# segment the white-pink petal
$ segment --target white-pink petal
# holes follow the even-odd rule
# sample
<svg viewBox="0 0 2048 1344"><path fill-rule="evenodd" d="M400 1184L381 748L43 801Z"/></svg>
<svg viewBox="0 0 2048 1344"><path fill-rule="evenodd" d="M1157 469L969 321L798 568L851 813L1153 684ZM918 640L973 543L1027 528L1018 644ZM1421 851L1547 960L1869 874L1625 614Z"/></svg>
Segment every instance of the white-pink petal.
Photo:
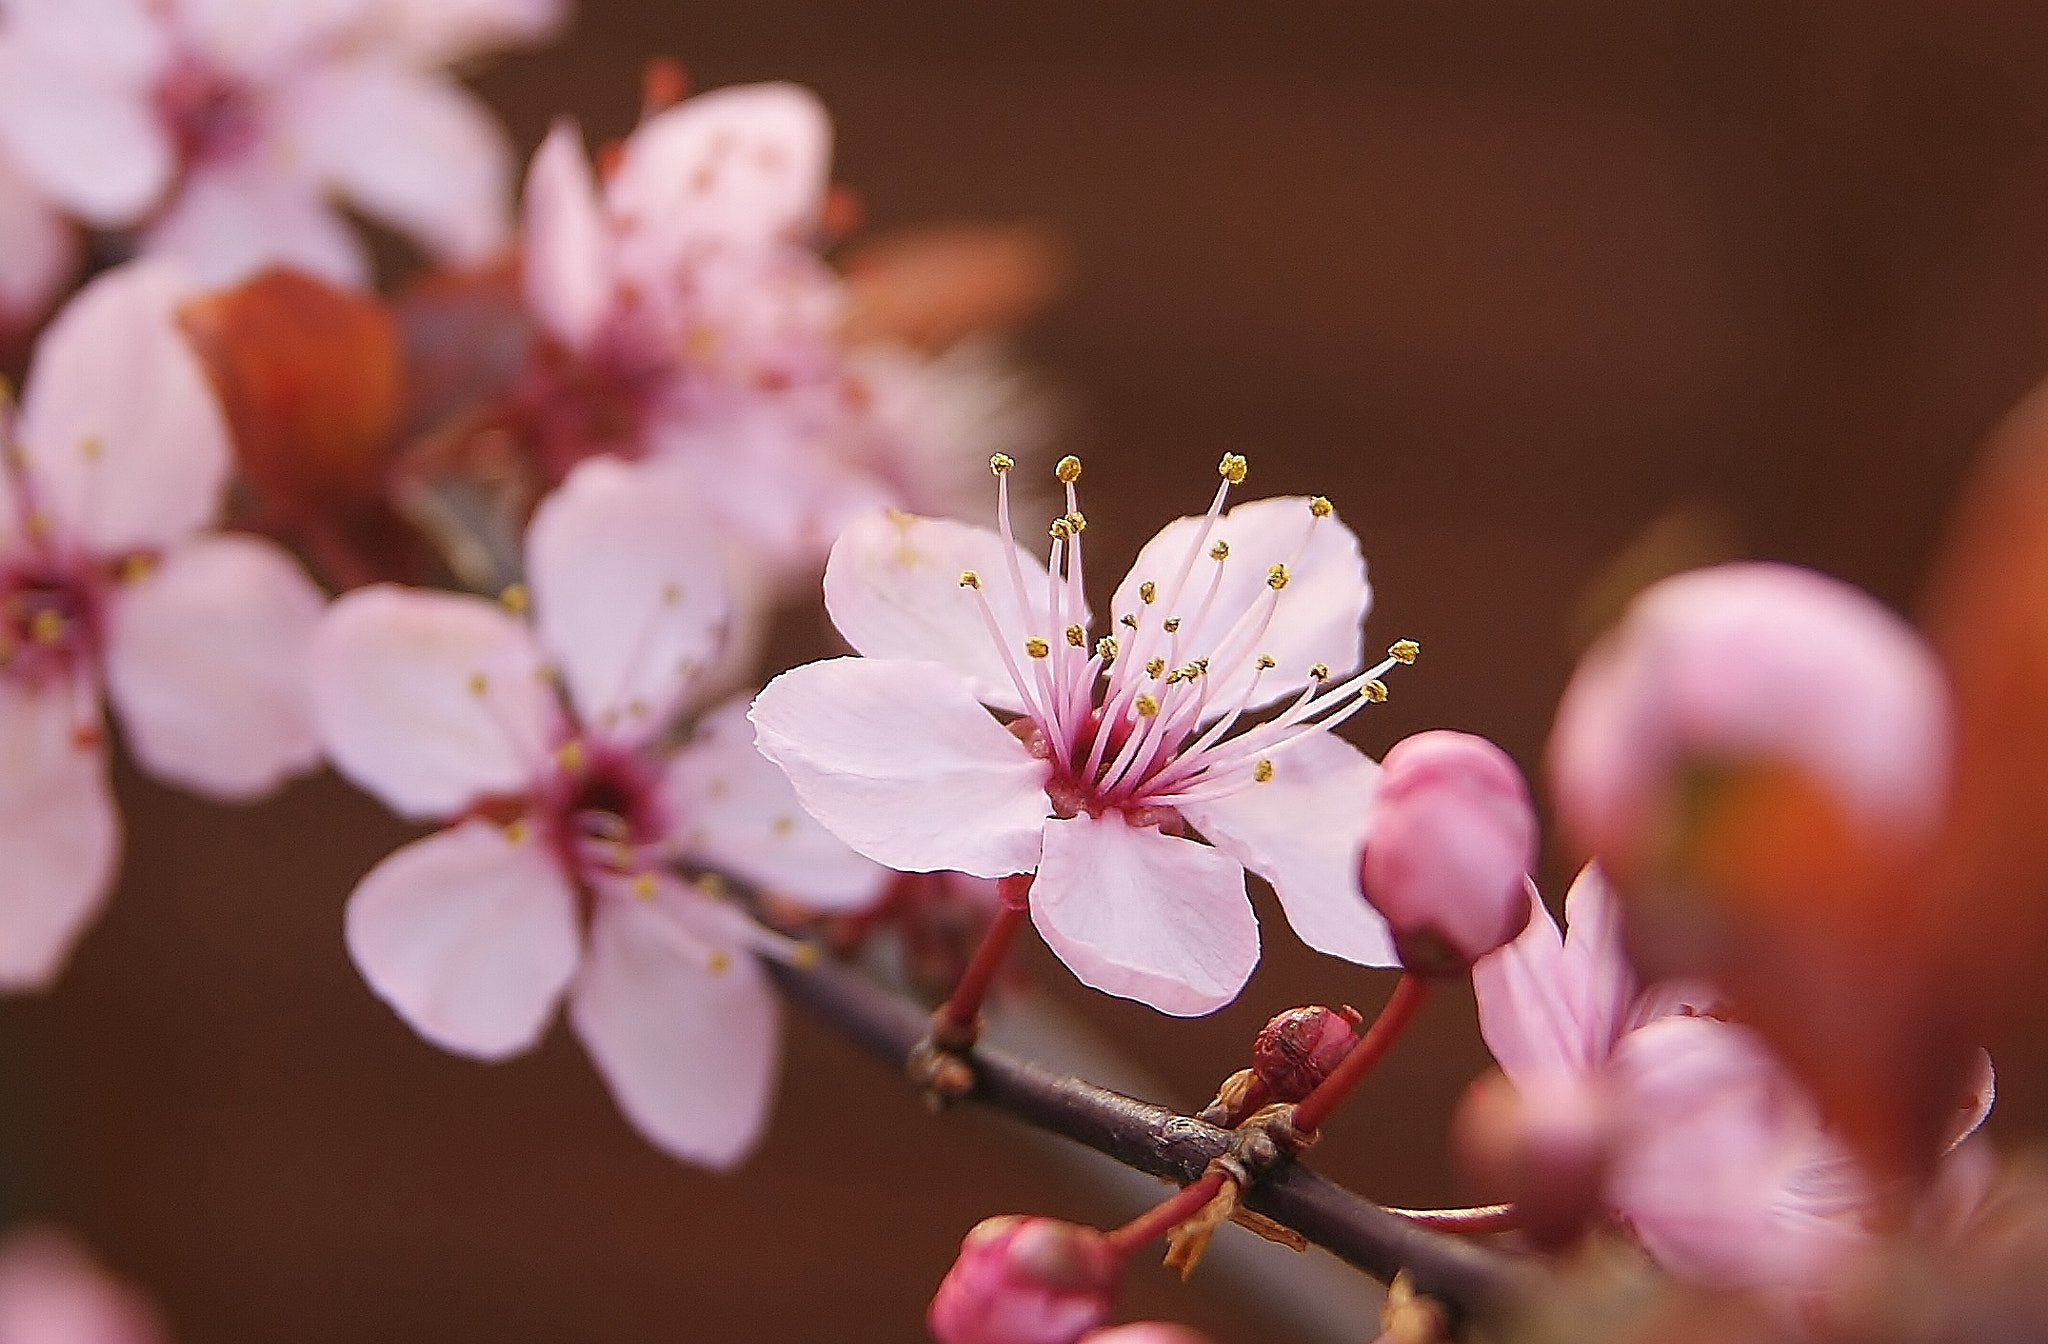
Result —
<svg viewBox="0 0 2048 1344"><path fill-rule="evenodd" d="M733 874L765 890L820 910L853 910L876 900L892 874L858 854L821 826L804 809L783 771L757 749L744 695L720 706L699 720L690 743L673 757L663 783L664 808L674 829L673 838L686 858Z"/></svg>
<svg viewBox="0 0 2048 1344"><path fill-rule="evenodd" d="M154 54L140 49L121 54L116 42L112 66L62 50L83 32L53 33L50 43L39 40L40 32L21 32L11 17L6 30L0 30L0 144L32 182L53 201L98 227L132 225L159 200L172 179L172 147L150 104L146 68ZM138 69L122 70L119 59L141 57Z"/></svg>
<svg viewBox="0 0 2048 1344"><path fill-rule="evenodd" d="M613 290L608 227L596 194L596 187L580 135L572 121L558 120L533 158L524 187L521 250L523 292L527 305L542 328L572 351L585 351L611 308Z"/></svg>
<svg viewBox="0 0 2048 1344"><path fill-rule="evenodd" d="M0 1344L168 1344L169 1336L144 1295L107 1272L70 1236L50 1226L31 1225L10 1231L0 1245Z"/></svg>
<svg viewBox="0 0 2048 1344"><path fill-rule="evenodd" d="M374 19L378 34L398 50L421 64L444 65L493 48L540 41L554 34L568 18L568 0L376 0Z"/></svg>
<svg viewBox="0 0 2048 1344"><path fill-rule="evenodd" d="M492 603L472 597L379 585L350 592L331 606L315 633L310 661L313 707L322 742L337 770L405 816L424 818L452 815L479 798L525 793L566 730L536 646L524 625Z"/></svg>
<svg viewBox="0 0 2048 1344"><path fill-rule="evenodd" d="M1294 930L1311 948L1367 966L1393 966L1399 961L1387 924L1359 892L1358 872L1379 766L1357 748L1330 733L1316 732L1273 757L1274 774L1263 784L1248 779L1239 792L1205 802L1182 805L1181 812L1212 843L1272 885Z"/></svg>
<svg viewBox="0 0 2048 1344"><path fill-rule="evenodd" d="M81 250L77 232L16 167L5 153L0 151L0 332L26 330L40 317L77 269Z"/></svg>
<svg viewBox="0 0 2048 1344"><path fill-rule="evenodd" d="M1603 1067L1624 1028L1636 985L1623 951L1616 902L1597 868L1589 865L1579 876L1566 900L1570 936L1563 935L1531 885L1529 922L1519 937L1473 964L1472 975L1482 1036L1509 1079L1525 1089L1558 1076L1584 1078Z"/></svg>
<svg viewBox="0 0 2048 1344"><path fill-rule="evenodd" d="M326 599L290 556L272 542L239 534L200 537L171 551L155 572L120 589L110 606L106 653L107 689L132 754L156 776L223 799L253 798L317 764L321 753L307 684L310 643Z"/></svg>
<svg viewBox="0 0 2048 1344"><path fill-rule="evenodd" d="M346 904L345 937L351 956L371 988L423 1037L446 1050L487 1059L504 1058L535 1044L580 962L576 896L542 839L529 834L517 839L495 826L473 819L403 847L381 861L357 886Z"/></svg>
<svg viewBox="0 0 2048 1344"><path fill-rule="evenodd" d="M79 699L66 687L33 690L0 681L0 990L46 989L60 973L72 947L101 906L112 882L120 843L119 821L105 777L105 762L99 746L80 743L78 719Z"/></svg>
<svg viewBox="0 0 2048 1344"><path fill-rule="evenodd" d="M21 40L33 48L38 59L98 72L137 87L160 71L171 56L171 34L151 0L5 0L0 5L0 18L7 41Z"/></svg>
<svg viewBox="0 0 2048 1344"><path fill-rule="evenodd" d="M1360 666L1362 646L1361 625L1371 605L1371 591L1357 537L1335 514L1316 520L1306 497L1273 497L1240 504L1218 518L1205 547L1224 540L1230 549L1216 581L1217 561L1199 554L1178 602L1162 614L1183 619L1175 646L1180 659L1209 656L1223 644L1241 650L1211 666L1209 700L1212 717L1230 709L1251 688L1256 654L1270 653L1278 665L1258 679L1257 705L1295 694L1309 684L1309 668L1321 662L1339 676ZM1143 582L1156 583L1159 602L1171 601L1172 584L1201 531L1201 518L1184 517L1167 524L1142 550L1113 598L1111 612L1116 617L1145 610L1138 590ZM1268 584L1270 567L1287 564L1290 578L1273 603L1272 620L1255 640L1240 647L1231 635L1253 611L1276 596Z"/></svg>
<svg viewBox="0 0 2048 1344"><path fill-rule="evenodd" d="M279 98L280 137L299 155L307 171L338 190L354 207L413 239L440 261L469 267L486 261L508 241L511 176L510 146L503 131L476 97L442 74L413 69L393 58L324 62L312 72L288 80Z"/></svg>
<svg viewBox="0 0 2048 1344"><path fill-rule="evenodd" d="M1255 916L1245 890L1243 868L1219 850L1148 827L1131 827L1119 812L1083 816L1047 823L1042 857L1029 899L1032 921L1047 944L1083 983L1108 993L1137 1000L1174 1016L1195 1016L1213 1011L1234 1000L1259 960L1259 935Z"/></svg>
<svg viewBox="0 0 2048 1344"><path fill-rule="evenodd" d="M620 740L641 741L666 727L698 673L714 659L731 610L716 540L694 505L691 479L672 468L599 457L586 460L537 508L526 537L527 565L537 636L561 672L572 703L584 726Z"/></svg>
<svg viewBox="0 0 2048 1344"><path fill-rule="evenodd" d="M963 573L973 571L980 581L979 593L993 611L1014 663L1027 663L1021 644L1026 637L1059 638L1048 613L1046 565L1021 548L1007 546L995 531L949 520L918 517L893 510L874 510L850 522L833 546L824 572L824 601L836 628L858 652L868 657L942 662L961 674L983 704L1018 713L1025 708L976 599L976 591L961 584ZM1025 602L1020 606L1006 551L1013 552Z"/></svg>
<svg viewBox="0 0 2048 1344"><path fill-rule="evenodd" d="M900 871L959 871L984 878L1029 872L1038 866L1041 833L1052 810L1043 788L1050 770L981 707L957 673L937 663L841 658L802 666L776 677L757 697L750 713L762 752L783 769L807 810L828 830L866 857Z"/></svg>
<svg viewBox="0 0 2048 1344"><path fill-rule="evenodd" d="M38 343L23 397L17 435L37 494L37 504L57 533L101 556L171 546L213 518L230 466L230 447L223 416L198 360L174 324L174 308L189 292L181 275L160 263L136 262L109 271L84 288L55 318Z"/></svg>
<svg viewBox="0 0 2048 1344"><path fill-rule="evenodd" d="M761 1135L773 1094L778 1061L779 1003L741 930L733 928L733 915L665 876L656 879L655 894L642 898L610 883L602 890L592 922L590 950L571 996L570 1019L625 1115L652 1143L682 1160L717 1169L728 1169L747 1156Z"/></svg>
<svg viewBox="0 0 2048 1344"><path fill-rule="evenodd" d="M273 265L290 266L348 288L367 285L370 272L367 251L345 220L328 204L321 184L300 172L253 154L237 160L197 165L170 206L144 236L145 253L176 262L206 288L225 288Z"/></svg>
<svg viewBox="0 0 2048 1344"><path fill-rule="evenodd" d="M250 80L268 82L294 77L361 28L371 15L373 0L178 0L177 13L180 28L212 64Z"/></svg>

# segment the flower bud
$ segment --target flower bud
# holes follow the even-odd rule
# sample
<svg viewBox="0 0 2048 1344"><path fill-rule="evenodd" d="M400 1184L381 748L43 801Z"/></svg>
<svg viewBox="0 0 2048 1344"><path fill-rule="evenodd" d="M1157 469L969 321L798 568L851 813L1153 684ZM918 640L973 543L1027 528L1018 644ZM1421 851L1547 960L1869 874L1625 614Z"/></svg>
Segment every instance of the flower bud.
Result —
<svg viewBox="0 0 2048 1344"><path fill-rule="evenodd" d="M1454 1117L1452 1139L1463 1171L1486 1198L1500 1198L1515 1205L1522 1230L1533 1244L1548 1248L1562 1246L1575 1238L1600 1211L1613 1129L1602 1096L1582 1081L1562 1076L1520 1091L1497 1069L1479 1078L1467 1089Z"/></svg>
<svg viewBox="0 0 2048 1344"><path fill-rule="evenodd" d="M1207 1337L1185 1326L1166 1322L1147 1321L1131 1323L1093 1332L1083 1338L1082 1344L1211 1344Z"/></svg>
<svg viewBox="0 0 2048 1344"><path fill-rule="evenodd" d="M1507 753L1485 739L1460 732L1430 731L1402 740L1387 753L1372 805L1374 811L1359 873L1364 896L1390 924L1405 968L1424 974L1452 974L1511 940L1525 926L1529 911L1525 877L1534 857L1537 825L1525 783Z"/></svg>
<svg viewBox="0 0 2048 1344"><path fill-rule="evenodd" d="M1346 1055L1356 1041L1357 1014L1318 1006L1292 1008L1272 1018L1258 1033L1253 1048L1253 1069L1276 1101L1298 1102L1308 1095Z"/></svg>
<svg viewBox="0 0 2048 1344"><path fill-rule="evenodd" d="M939 1344L1072 1344L1107 1318L1119 1275L1119 1259L1100 1231L1050 1218L1006 1215L983 1220L964 1238L959 1256L941 1283L927 1311L927 1326Z"/></svg>

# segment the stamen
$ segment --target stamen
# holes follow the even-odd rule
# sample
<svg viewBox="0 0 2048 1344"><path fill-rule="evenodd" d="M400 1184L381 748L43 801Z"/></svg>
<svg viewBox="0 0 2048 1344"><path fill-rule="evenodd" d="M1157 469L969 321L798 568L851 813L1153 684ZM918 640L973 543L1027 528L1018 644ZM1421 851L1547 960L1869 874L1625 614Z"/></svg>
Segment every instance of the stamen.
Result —
<svg viewBox="0 0 2048 1344"><path fill-rule="evenodd" d="M656 895L657 885L654 876L649 873L642 873L635 876L631 882L632 894L642 900L650 900Z"/></svg>
<svg viewBox="0 0 2048 1344"><path fill-rule="evenodd" d="M1270 782L1275 775L1275 768L1270 758L1261 758L1254 767L1253 776L1255 782L1261 783Z"/></svg>
<svg viewBox="0 0 2048 1344"><path fill-rule="evenodd" d="M559 767L566 772L574 773L582 769L586 761L586 752L580 740L572 739L562 744L556 751L555 760Z"/></svg>
<svg viewBox="0 0 2048 1344"><path fill-rule="evenodd" d="M1149 580L1142 583L1139 588L1139 594L1141 601L1148 605L1155 601L1157 594L1156 584Z"/></svg>
<svg viewBox="0 0 2048 1344"><path fill-rule="evenodd" d="M1068 455L1060 459L1055 468L1056 477L1062 484L1074 484L1082 475L1082 464L1078 456Z"/></svg>
<svg viewBox="0 0 2048 1344"><path fill-rule="evenodd" d="M1095 647L1095 653L1105 666L1114 663L1118 650L1118 645L1116 639L1110 636L1104 636L1097 640Z"/></svg>
<svg viewBox="0 0 2048 1344"><path fill-rule="evenodd" d="M981 586L981 581L977 572L971 569L962 570L959 579L959 586L978 590Z"/></svg>
<svg viewBox="0 0 2048 1344"><path fill-rule="evenodd" d="M1327 518L1333 513L1333 506L1330 500L1326 497L1318 495L1313 497L1309 500L1309 506L1312 516L1318 519Z"/></svg>
<svg viewBox="0 0 2048 1344"><path fill-rule="evenodd" d="M1077 624L1073 624L1066 627L1065 634L1066 642L1071 646L1078 648L1086 646L1086 633L1082 627Z"/></svg>
<svg viewBox="0 0 2048 1344"><path fill-rule="evenodd" d="M1414 640L1402 639L1389 646L1388 655L1405 665L1412 665L1419 654L1419 646Z"/></svg>
<svg viewBox="0 0 2048 1344"><path fill-rule="evenodd" d="M1289 568L1283 563L1275 563L1268 569L1267 586L1277 592L1284 589L1290 580Z"/></svg>
<svg viewBox="0 0 2048 1344"><path fill-rule="evenodd" d="M1373 703L1383 703L1387 701L1389 693L1385 683L1377 679L1367 681L1360 689L1360 696L1366 701Z"/></svg>
<svg viewBox="0 0 2048 1344"><path fill-rule="evenodd" d="M1001 452L990 455L989 464L992 474L1001 477L1015 467L1015 462L1013 458Z"/></svg>
<svg viewBox="0 0 2048 1344"><path fill-rule="evenodd" d="M1312 681L1320 683L1328 680L1331 674L1328 664L1318 662L1311 665L1308 674Z"/></svg>
<svg viewBox="0 0 2048 1344"><path fill-rule="evenodd" d="M1155 717L1159 711L1159 703L1150 693L1141 693L1135 698L1134 707L1135 711L1139 717L1149 719Z"/></svg>
<svg viewBox="0 0 2048 1344"><path fill-rule="evenodd" d="M1270 653L1260 653L1255 661L1256 668L1260 671L1272 670L1277 667L1277 661Z"/></svg>
<svg viewBox="0 0 2048 1344"><path fill-rule="evenodd" d="M1041 637L1031 636L1025 640L1023 646L1026 653L1034 659L1044 659L1049 656L1050 648L1048 641Z"/></svg>
<svg viewBox="0 0 2048 1344"><path fill-rule="evenodd" d="M1146 662L1145 667L1146 674L1153 679L1158 679L1164 671L1166 666L1164 658L1156 656Z"/></svg>
<svg viewBox="0 0 2048 1344"><path fill-rule="evenodd" d="M1232 486L1243 484L1248 472L1248 462L1244 456L1232 453L1227 453L1222 456L1218 466L1219 475Z"/></svg>
<svg viewBox="0 0 2048 1344"><path fill-rule="evenodd" d="M1226 560L1231 551L1227 540L1218 539L1211 548L1209 554L1211 559L1220 562Z"/></svg>
<svg viewBox="0 0 2048 1344"><path fill-rule="evenodd" d="M530 604L530 598L528 590L524 584L515 582L505 586L500 592L498 600L505 609L516 615L526 614Z"/></svg>
<svg viewBox="0 0 2048 1344"><path fill-rule="evenodd" d="M1169 618L1163 622L1163 627L1166 633L1170 634L1177 633L1181 625L1181 621L1179 617Z"/></svg>
<svg viewBox="0 0 2048 1344"><path fill-rule="evenodd" d="M481 672L471 673L467 681L467 688L472 695L481 698L487 693L488 683L486 676Z"/></svg>
<svg viewBox="0 0 2048 1344"><path fill-rule="evenodd" d="M1138 628L1138 618L1132 614L1127 614L1119 618L1119 623L1125 627L1134 630Z"/></svg>

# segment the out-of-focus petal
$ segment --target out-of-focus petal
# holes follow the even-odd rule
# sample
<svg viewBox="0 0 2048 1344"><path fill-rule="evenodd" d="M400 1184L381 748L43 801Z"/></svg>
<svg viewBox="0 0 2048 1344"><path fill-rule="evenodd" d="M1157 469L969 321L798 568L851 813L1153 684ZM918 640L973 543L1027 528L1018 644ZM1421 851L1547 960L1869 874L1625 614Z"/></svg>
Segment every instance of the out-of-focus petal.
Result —
<svg viewBox="0 0 2048 1344"><path fill-rule="evenodd" d="M196 44L212 64L245 78L264 80L294 77L332 46L359 31L371 15L373 0L179 0L177 15L181 30Z"/></svg>
<svg viewBox="0 0 2048 1344"><path fill-rule="evenodd" d="M571 700L585 726L623 740L640 741L666 727L698 672L713 660L731 610L717 544L693 503L691 480L673 469L596 457L581 464L537 509L526 536L527 564L538 637L562 673Z"/></svg>
<svg viewBox="0 0 2048 1344"><path fill-rule="evenodd" d="M507 243L511 179L510 146L503 131L477 99L446 76L415 70L386 59L323 63L311 74L289 80L280 113L284 123L281 133L316 178L334 186L360 211L411 237L441 261L464 266L480 264Z"/></svg>
<svg viewBox="0 0 2048 1344"><path fill-rule="evenodd" d="M49 1226L30 1226L11 1231L0 1245L0 1344L167 1344L168 1336L148 1301L134 1288L110 1275L71 1237Z"/></svg>
<svg viewBox="0 0 2048 1344"><path fill-rule="evenodd" d="M985 704L1016 713L1024 707L972 589L962 585L963 572L975 572L980 596L994 612L1013 661L1023 659L1022 642L1028 636L1059 639L1047 609L1047 567L1020 547L1008 547L994 531L949 520L922 518L891 510L876 510L853 521L833 545L824 574L825 603L836 627L855 649L868 657L941 661L967 679L974 694ZM1004 550L1013 550L1022 583L1023 606Z"/></svg>
<svg viewBox="0 0 2048 1344"><path fill-rule="evenodd" d="M401 813L418 818L450 815L479 798L527 790L562 731L561 716L527 627L491 603L476 598L380 585L351 592L333 604L315 633L310 661L314 716L328 754L339 771Z"/></svg>
<svg viewBox="0 0 2048 1344"><path fill-rule="evenodd" d="M43 989L55 980L78 937L98 910L111 884L120 842L119 822L107 784L101 749L79 743L76 699L63 688L35 691L0 682L0 990Z"/></svg>
<svg viewBox="0 0 2048 1344"><path fill-rule="evenodd" d="M1311 667L1320 662L1340 676L1361 664L1361 624L1371 605L1371 591L1357 537L1336 515L1316 518L1306 497L1274 497L1240 504L1218 518L1176 602L1172 586L1202 530L1201 518L1185 517L1168 524L1145 546L1111 600L1114 618L1147 610L1138 590L1144 582L1155 583L1158 602L1173 604L1163 615L1183 619L1175 647L1183 658L1210 656L1248 613L1264 602L1274 604L1269 625L1232 655L1217 657L1208 699L1214 716L1229 710L1251 689L1256 653L1270 653L1278 664L1258 679L1258 705L1297 693L1309 684ZM1274 563L1288 566L1287 585L1276 593L1267 582ZM1228 557L1218 563L1207 552L1219 540L1228 543Z"/></svg>
<svg viewBox="0 0 2048 1344"><path fill-rule="evenodd" d="M119 267L91 283L58 314L38 344L23 398L18 436L42 508L59 533L101 554L168 547L213 518L229 467L230 452L224 419L198 360L173 323L173 308L188 292L178 274L161 264L142 262Z"/></svg>
<svg viewBox="0 0 2048 1344"><path fill-rule="evenodd" d="M756 748L746 696L726 703L700 719L690 744L674 757L663 784L664 802L682 852L690 858L731 873L766 890L821 910L854 909L877 898L891 875L888 870L854 852L814 820L804 809L784 772Z"/></svg>
<svg viewBox="0 0 2048 1344"><path fill-rule="evenodd" d="M364 288L370 274L367 252L345 221L327 204L321 186L301 172L268 165L254 155L248 160L201 167L190 174L169 210L149 228L144 240L146 253L178 262L205 288L226 288L271 265L287 265L345 287Z"/></svg>
<svg viewBox="0 0 2048 1344"><path fill-rule="evenodd" d="M357 886L346 905L345 934L350 954L371 988L423 1037L446 1050L482 1058L504 1058L535 1044L578 966L580 947L574 892L541 837L513 837L494 825L472 820L403 847L381 861Z"/></svg>
<svg viewBox="0 0 2048 1344"><path fill-rule="evenodd" d="M716 1169L730 1168L745 1157L760 1137L773 1094L779 1051L779 1003L764 973L730 925L734 916L665 876L657 878L653 896L640 897L611 886L602 892L592 923L590 952L572 993L570 1019L627 1118L653 1143L680 1159Z"/></svg>
<svg viewBox="0 0 2048 1344"><path fill-rule="evenodd" d="M1219 799L1182 805L1181 811L1214 845L1272 884L1292 927L1309 947L1364 965L1389 966L1399 963L1387 924L1359 892L1357 874L1379 767L1361 751L1332 734L1319 732L1275 756L1273 778Z"/></svg>
<svg viewBox="0 0 2048 1344"><path fill-rule="evenodd" d="M494 48L538 42L551 36L562 27L569 14L568 0L376 0L374 19L378 35L404 55L421 64L446 65Z"/></svg>
<svg viewBox="0 0 2048 1344"><path fill-rule="evenodd" d="M171 58L171 34L151 0L5 0L0 6L6 41L22 41L39 60L101 72L112 78L139 88Z"/></svg>
<svg viewBox="0 0 2048 1344"><path fill-rule="evenodd" d="M89 13L101 6L80 6L81 27L54 32L43 42L42 22L22 27L9 13L7 29L0 33L0 147L50 200L100 227L134 224L159 198L170 182L173 166L171 146L148 101L147 72L158 57L149 38L127 43L113 33L146 32L152 21ZM90 30L108 38L109 63L64 49L88 38Z"/></svg>
<svg viewBox="0 0 2048 1344"><path fill-rule="evenodd" d="M77 268L80 257L79 237L69 222L50 205L4 152L0 152L0 332L25 330L42 314Z"/></svg>
<svg viewBox="0 0 2048 1344"><path fill-rule="evenodd" d="M1047 944L1083 983L1181 1017L1206 1014L1234 1000L1260 956L1258 928L1238 863L1221 851L1147 827L1131 827L1117 811L1096 819L1085 815L1047 823L1041 860L1030 898L1032 920Z"/></svg>
<svg viewBox="0 0 2048 1344"><path fill-rule="evenodd" d="M286 552L255 537L223 535L198 538L173 550L152 574L121 589L110 607L106 655L107 688L132 752L147 769L162 778L223 798L252 798L316 764L321 754L307 686L308 650L326 600Z"/></svg>
<svg viewBox="0 0 2048 1344"><path fill-rule="evenodd" d="M807 90L791 84L772 83L729 87L694 97L645 121L628 140L620 165L606 185L606 201L612 215L631 236L629 244L636 257L651 264L703 241L749 245L790 238L809 228L823 200L830 149L830 123L820 101Z"/></svg>
<svg viewBox="0 0 2048 1344"><path fill-rule="evenodd" d="M902 871L959 871L983 878L1029 872L1038 865L1041 832L1051 809L1043 788L1049 770L975 700L958 674L940 664L842 657L796 668L772 680L750 710L761 751L785 771L806 809L833 834L870 859Z"/></svg>
<svg viewBox="0 0 2048 1344"><path fill-rule="evenodd" d="M611 306L612 293L608 227L601 210L592 173L577 128L566 120L558 120L534 156L524 187L522 229L522 282L526 303L542 326L571 350L581 351L588 345Z"/></svg>

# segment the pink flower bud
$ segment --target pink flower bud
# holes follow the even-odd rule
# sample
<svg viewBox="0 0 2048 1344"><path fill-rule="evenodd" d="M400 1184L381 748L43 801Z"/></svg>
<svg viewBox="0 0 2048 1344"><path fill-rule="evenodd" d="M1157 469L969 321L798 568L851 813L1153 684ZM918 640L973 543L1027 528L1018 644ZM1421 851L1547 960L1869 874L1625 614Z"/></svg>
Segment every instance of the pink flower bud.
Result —
<svg viewBox="0 0 2048 1344"><path fill-rule="evenodd" d="M1292 1008L1272 1018L1258 1033L1253 1048L1253 1068L1275 1101L1296 1102L1307 1096L1350 1050L1356 1040L1357 1015L1319 1006Z"/></svg>
<svg viewBox="0 0 2048 1344"><path fill-rule="evenodd" d="M1950 729L1946 684L1930 649L1901 618L1856 588L1815 572L1786 565L1749 563L1695 570L1660 582L1637 596L1620 623L1580 663L1560 705L1549 745L1549 767L1561 822L1572 840L1622 879L1630 878L1670 824L1690 767L1772 763L1795 767L1828 793L1865 835L1906 842L1927 833L1940 815L1948 769Z"/></svg>
<svg viewBox="0 0 2048 1344"><path fill-rule="evenodd" d="M1107 1318L1119 1275L1119 1259L1098 1230L1049 1218L1006 1215L983 1220L965 1237L959 1257L940 1284L927 1312L927 1326L939 1344L1072 1344Z"/></svg>
<svg viewBox="0 0 2048 1344"><path fill-rule="evenodd" d="M1525 877L1534 857L1537 827L1526 785L1510 757L1491 742L1468 734L1433 730L1404 739L1387 753L1373 803L1373 817L1359 873L1364 895L1390 924L1405 967L1421 974L1457 972L1512 939L1525 925L1530 910Z"/></svg>
<svg viewBox="0 0 2048 1344"><path fill-rule="evenodd" d="M1207 1337L1187 1327L1167 1322L1146 1321L1131 1323L1094 1332L1084 1337L1081 1344L1211 1344Z"/></svg>
<svg viewBox="0 0 2048 1344"><path fill-rule="evenodd" d="M1568 1244L1599 1214L1614 1129L1603 1096L1585 1081L1562 1074L1536 1081L1521 1091L1496 1069L1476 1080L1461 1099L1453 1124L1453 1145L1466 1176L1489 1197L1514 1204L1525 1236L1542 1248Z"/></svg>

